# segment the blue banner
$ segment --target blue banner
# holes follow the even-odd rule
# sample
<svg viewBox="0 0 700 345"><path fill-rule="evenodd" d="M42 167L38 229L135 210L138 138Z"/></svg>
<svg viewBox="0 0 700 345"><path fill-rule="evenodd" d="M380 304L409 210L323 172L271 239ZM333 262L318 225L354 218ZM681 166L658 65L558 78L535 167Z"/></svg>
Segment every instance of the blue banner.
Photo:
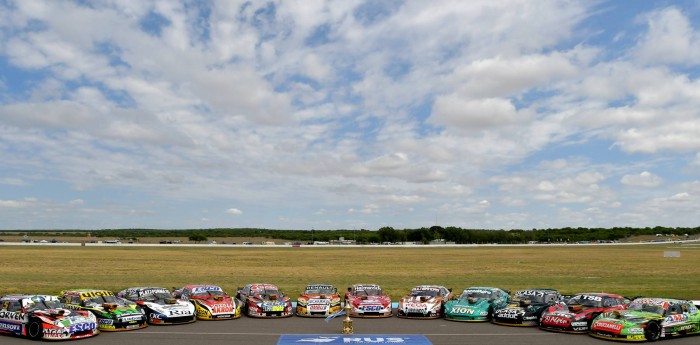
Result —
<svg viewBox="0 0 700 345"><path fill-rule="evenodd" d="M338 345L343 344L385 344L422 345L433 345L425 336L421 335L389 334L361 334L345 335L323 334L285 334L280 336L277 345L320 344Z"/></svg>

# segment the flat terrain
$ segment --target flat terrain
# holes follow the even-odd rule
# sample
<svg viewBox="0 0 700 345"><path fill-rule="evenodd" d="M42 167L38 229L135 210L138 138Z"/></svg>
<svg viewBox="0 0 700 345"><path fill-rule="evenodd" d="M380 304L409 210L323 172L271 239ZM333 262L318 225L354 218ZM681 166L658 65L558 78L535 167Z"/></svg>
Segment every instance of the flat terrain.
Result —
<svg viewBox="0 0 700 345"><path fill-rule="evenodd" d="M233 295L237 287L252 282L271 282L295 298L308 282L326 282L335 284L341 292L352 283L371 282L382 285L392 298L397 299L418 284L438 284L450 287L457 293L467 286L497 286L512 290L534 287L553 287L564 293L599 291L618 293L631 297L639 295L699 299L700 247L696 244L678 244L668 243L655 245L599 246L554 246L512 247L502 246L445 248L384 246L371 248L355 247L340 248L324 247L279 248L256 246L217 247L213 246L193 247L144 247L116 246L112 247L0 246L0 294L17 293L56 293L69 288L102 288L117 291L127 287L150 285L172 288L191 283L210 283L219 285ZM664 257L664 251L678 251L681 257Z"/></svg>

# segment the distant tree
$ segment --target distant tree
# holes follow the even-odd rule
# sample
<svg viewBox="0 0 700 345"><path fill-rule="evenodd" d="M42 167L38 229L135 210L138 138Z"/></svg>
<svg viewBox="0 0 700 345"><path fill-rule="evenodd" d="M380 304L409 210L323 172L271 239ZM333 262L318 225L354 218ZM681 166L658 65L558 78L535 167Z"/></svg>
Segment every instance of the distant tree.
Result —
<svg viewBox="0 0 700 345"><path fill-rule="evenodd" d="M378 230L378 232L381 242L396 242L396 241L398 237L396 230L392 227L383 227Z"/></svg>
<svg viewBox="0 0 700 345"><path fill-rule="evenodd" d="M190 235L188 239L191 241L193 241L196 243L202 242L203 241L207 241L208 239L207 237L201 234L192 234L194 235Z"/></svg>

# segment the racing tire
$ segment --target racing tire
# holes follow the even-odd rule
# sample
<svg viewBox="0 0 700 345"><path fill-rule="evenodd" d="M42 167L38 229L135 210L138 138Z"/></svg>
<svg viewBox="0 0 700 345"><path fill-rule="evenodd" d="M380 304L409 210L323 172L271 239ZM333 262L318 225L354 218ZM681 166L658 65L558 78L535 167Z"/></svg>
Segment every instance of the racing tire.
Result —
<svg viewBox="0 0 700 345"><path fill-rule="evenodd" d="M43 326L41 321L36 319L31 319L27 326L27 334L30 339L35 340L41 340L43 337Z"/></svg>
<svg viewBox="0 0 700 345"><path fill-rule="evenodd" d="M649 342L653 342L659 340L661 333L661 327L657 321L650 321L644 330L644 334L647 341Z"/></svg>
<svg viewBox="0 0 700 345"><path fill-rule="evenodd" d="M593 313L590 318L587 322L587 323L588 330L591 330L591 328L593 321L601 314L595 313Z"/></svg>

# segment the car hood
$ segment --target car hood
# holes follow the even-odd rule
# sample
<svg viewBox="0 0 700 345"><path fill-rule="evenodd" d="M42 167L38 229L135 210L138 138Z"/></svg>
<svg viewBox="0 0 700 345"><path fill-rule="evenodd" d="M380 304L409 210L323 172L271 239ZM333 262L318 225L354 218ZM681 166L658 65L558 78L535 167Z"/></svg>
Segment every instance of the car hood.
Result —
<svg viewBox="0 0 700 345"><path fill-rule="evenodd" d="M40 318L44 321L59 327L68 327L74 324L89 323L95 322L92 315L88 316L66 309L45 309L41 310L35 310L30 313Z"/></svg>
<svg viewBox="0 0 700 345"><path fill-rule="evenodd" d="M386 306L392 302L388 296L364 296L360 297L356 296L352 296L348 299L352 305L357 306L365 304L370 304L375 305L380 304Z"/></svg>
<svg viewBox="0 0 700 345"><path fill-rule="evenodd" d="M254 295L249 297L249 301L250 300L256 303L286 303L290 300L287 296L279 294L280 295L266 295L256 294Z"/></svg>
<svg viewBox="0 0 700 345"><path fill-rule="evenodd" d="M484 298L472 299L465 298L463 299L459 299L451 301L449 305L452 306L464 307L476 309L488 309L490 305L489 300Z"/></svg>

